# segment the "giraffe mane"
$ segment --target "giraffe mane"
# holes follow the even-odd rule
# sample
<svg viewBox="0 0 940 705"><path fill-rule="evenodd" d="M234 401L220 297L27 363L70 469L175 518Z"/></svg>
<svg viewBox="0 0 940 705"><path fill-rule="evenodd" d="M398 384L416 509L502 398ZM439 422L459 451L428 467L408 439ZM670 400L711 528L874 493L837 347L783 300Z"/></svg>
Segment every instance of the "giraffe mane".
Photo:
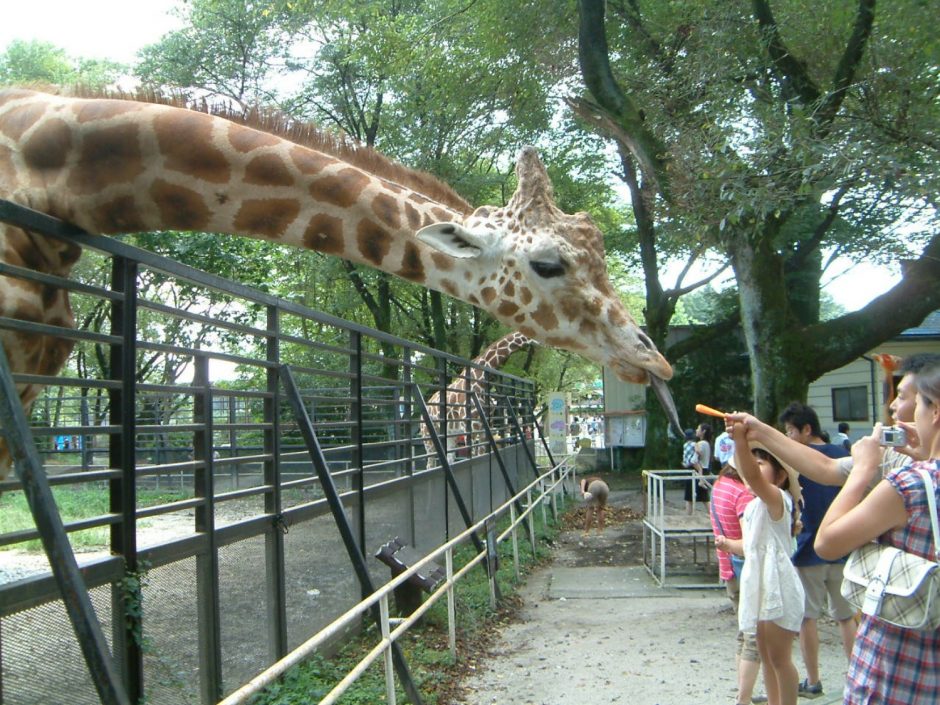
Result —
<svg viewBox="0 0 940 705"><path fill-rule="evenodd" d="M415 191L428 198L467 215L473 211L473 207L452 188L430 173L405 166L356 141L347 135L328 131L312 123L297 120L276 109L254 106L246 111L221 102L211 103L205 99L194 101L179 93L169 95L150 89L140 89L135 91L90 89L82 86L56 87L42 86L35 90L82 98L97 98L127 100L188 109L218 117L286 139L294 143L326 153L378 177Z"/></svg>

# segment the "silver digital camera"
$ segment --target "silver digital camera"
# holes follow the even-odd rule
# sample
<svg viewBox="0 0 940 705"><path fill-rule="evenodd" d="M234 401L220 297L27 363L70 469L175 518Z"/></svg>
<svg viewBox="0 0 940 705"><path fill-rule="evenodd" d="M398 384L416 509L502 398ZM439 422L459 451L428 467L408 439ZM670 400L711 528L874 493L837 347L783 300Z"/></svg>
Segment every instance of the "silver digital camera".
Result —
<svg viewBox="0 0 940 705"><path fill-rule="evenodd" d="M881 431L880 445L884 446L897 447L902 447L907 445L907 441L905 429L901 427L891 426L893 427L883 427Z"/></svg>

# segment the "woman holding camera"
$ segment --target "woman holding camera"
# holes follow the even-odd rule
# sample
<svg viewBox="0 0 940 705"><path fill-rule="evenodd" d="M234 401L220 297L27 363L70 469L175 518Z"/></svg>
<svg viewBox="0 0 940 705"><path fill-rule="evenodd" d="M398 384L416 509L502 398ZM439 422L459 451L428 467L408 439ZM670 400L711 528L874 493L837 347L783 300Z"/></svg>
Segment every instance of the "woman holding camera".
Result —
<svg viewBox="0 0 940 705"><path fill-rule="evenodd" d="M858 441L852 448L853 469L822 522L815 543L816 552L825 559L839 558L874 539L931 560L937 560L925 485L916 468L927 470L940 497L940 369L940 363L932 363L917 373L914 424L904 424L908 442L907 452L927 459L890 472L866 495L868 489L879 472L882 459L882 443L892 440L883 438L881 424L876 424L871 435ZM899 627L863 614L849 666L844 703L848 705L926 705L940 702L940 630L918 630Z"/></svg>

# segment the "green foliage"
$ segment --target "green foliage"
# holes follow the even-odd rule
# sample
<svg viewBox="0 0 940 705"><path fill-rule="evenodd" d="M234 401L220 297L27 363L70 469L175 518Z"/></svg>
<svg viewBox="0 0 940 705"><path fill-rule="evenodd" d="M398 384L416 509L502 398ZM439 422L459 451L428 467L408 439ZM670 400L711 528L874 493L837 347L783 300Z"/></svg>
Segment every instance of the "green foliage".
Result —
<svg viewBox="0 0 940 705"><path fill-rule="evenodd" d="M242 109L271 102L276 92L270 87L278 70L284 70L288 46L284 14L272 10L271 3L248 0L193 0L178 12L187 23L184 28L167 34L158 42L143 49L135 72L145 85L160 89L171 87L191 95L196 91L211 93L235 101Z"/></svg>
<svg viewBox="0 0 940 705"><path fill-rule="evenodd" d="M331 657L315 654L303 663L291 669L277 682L251 700L251 705L300 705L322 699L374 646L378 637L376 624L370 624L362 634L344 644L337 654ZM412 676L427 705L447 705L439 697L439 691L447 692L456 675L448 669L453 666L447 644L446 600L442 598L426 613L423 625L412 629L399 641ZM491 609L489 584L483 568L478 566L470 570L455 586L458 648L478 639L501 612ZM534 553L522 526L519 530L520 571L523 577L536 565L550 554L550 546L559 531L548 512L549 524L542 523L540 510L531 514L536 534L536 549ZM381 657L350 688L337 702L343 705L371 705L385 701L384 670ZM513 571L511 543L508 538L499 545L499 565L497 581L503 600L509 599L518 586ZM476 554L471 543L454 552L455 572ZM405 694L396 680L396 700L405 702ZM508 519L499 523L498 533L508 528Z"/></svg>
<svg viewBox="0 0 940 705"><path fill-rule="evenodd" d="M29 41L13 40L0 56L0 85L9 84L32 85L63 85L76 84L95 89L103 88L114 83L124 70L124 66L111 61L70 58L64 50L50 43L33 40Z"/></svg>

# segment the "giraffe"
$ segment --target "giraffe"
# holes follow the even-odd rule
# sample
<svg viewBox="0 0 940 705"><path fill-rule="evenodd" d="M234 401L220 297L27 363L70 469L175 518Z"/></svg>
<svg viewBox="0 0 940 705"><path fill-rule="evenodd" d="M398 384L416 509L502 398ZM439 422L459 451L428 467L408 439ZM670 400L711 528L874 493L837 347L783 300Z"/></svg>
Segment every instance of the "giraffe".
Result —
<svg viewBox="0 0 940 705"><path fill-rule="evenodd" d="M440 390L431 395L426 402L430 416L435 421L439 420L441 408L441 392L446 391L444 398L446 402L447 434L451 438L457 434L466 432L468 413L471 425L471 440L465 444L471 446L474 456L484 453L484 448L478 445L479 435L484 429L468 395L468 390L475 393L485 408L493 408L495 404L493 399L485 393L485 383L486 367L497 370L504 364L513 353L535 342L520 332L514 330L488 346L482 353L472 360L474 364L467 367L447 386L446 390ZM429 458L434 458L436 453L433 443L429 440L429 430L422 421L421 432ZM454 454L453 449L449 449L449 459L453 460Z"/></svg>
<svg viewBox="0 0 940 705"><path fill-rule="evenodd" d="M13 87L0 91L0 197L56 217L97 235L157 230L202 231L252 237L318 251L388 272L478 306L509 327L548 346L564 348L611 368L622 380L651 384L677 427L679 423L665 382L673 375L671 366L637 325L608 280L602 235L587 213L565 214L555 204L550 179L534 148L522 148L516 161L517 189L505 206L472 208L455 193L427 175L410 171L368 150L346 146L304 130L257 129L221 116L148 100L78 97ZM42 283L0 275L0 316L71 328L74 324L66 290ZM6 225L0 228L0 261L50 274L68 277L81 252L77 247ZM54 336L0 329L0 338L15 373L54 374L64 365L72 344ZM20 400L27 410L40 389L34 384L19 385ZM0 459L0 479L9 471L9 455Z"/></svg>

